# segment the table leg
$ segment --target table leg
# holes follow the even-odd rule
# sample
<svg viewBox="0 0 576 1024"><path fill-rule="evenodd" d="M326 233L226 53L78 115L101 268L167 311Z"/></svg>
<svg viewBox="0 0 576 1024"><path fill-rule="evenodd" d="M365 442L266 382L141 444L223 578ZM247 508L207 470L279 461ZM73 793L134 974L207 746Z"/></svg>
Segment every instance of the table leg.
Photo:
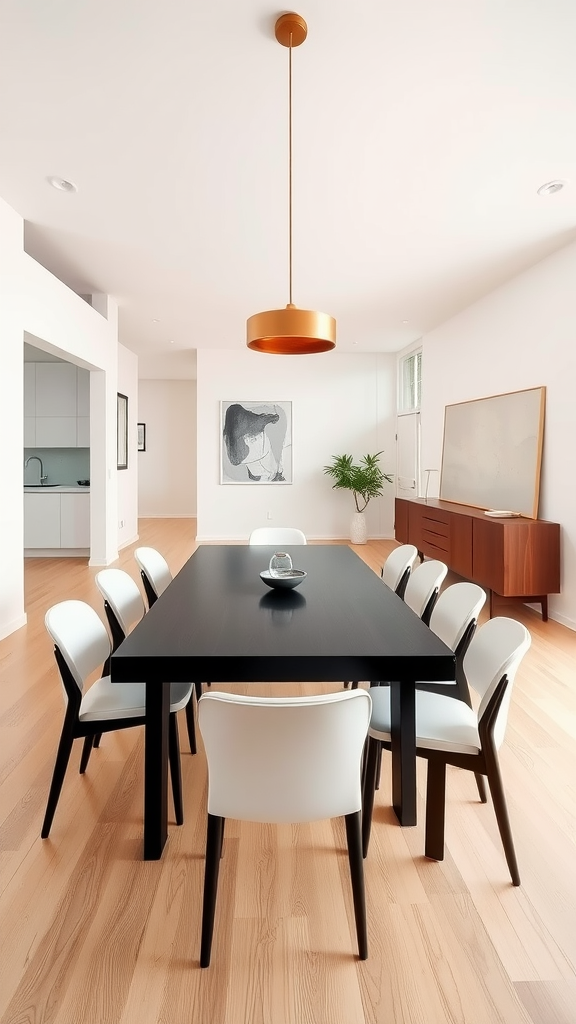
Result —
<svg viewBox="0 0 576 1024"><path fill-rule="evenodd" d="M391 741L392 763L392 796L393 808L401 825L408 826L417 824L416 803L416 742L415 719L415 683L405 682L391 682Z"/></svg>
<svg viewBox="0 0 576 1024"><path fill-rule="evenodd" d="M168 734L170 699L170 684L147 683L146 689L145 756L144 781L144 860L156 860L160 858L167 838L167 794L168 772Z"/></svg>

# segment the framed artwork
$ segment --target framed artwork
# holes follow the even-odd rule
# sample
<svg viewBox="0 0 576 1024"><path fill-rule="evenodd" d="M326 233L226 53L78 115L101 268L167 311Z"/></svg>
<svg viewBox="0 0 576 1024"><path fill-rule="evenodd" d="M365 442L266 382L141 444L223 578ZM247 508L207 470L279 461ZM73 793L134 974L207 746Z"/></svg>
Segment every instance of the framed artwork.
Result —
<svg viewBox="0 0 576 1024"><path fill-rule="evenodd" d="M265 402L221 401L221 472L220 483L225 484L291 484L293 480L292 451L292 402Z"/></svg>
<svg viewBox="0 0 576 1024"><path fill-rule="evenodd" d="M128 465L128 397L119 393L117 395L117 469L127 469Z"/></svg>
<svg viewBox="0 0 576 1024"><path fill-rule="evenodd" d="M146 451L146 423L137 423L137 451Z"/></svg>

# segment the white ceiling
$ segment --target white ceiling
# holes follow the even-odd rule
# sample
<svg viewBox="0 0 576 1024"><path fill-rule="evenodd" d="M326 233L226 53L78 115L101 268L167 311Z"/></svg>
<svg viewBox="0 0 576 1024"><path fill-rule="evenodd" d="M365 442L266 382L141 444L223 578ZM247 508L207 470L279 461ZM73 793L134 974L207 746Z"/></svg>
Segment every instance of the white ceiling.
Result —
<svg viewBox="0 0 576 1024"><path fill-rule="evenodd" d="M194 349L244 347L247 316L288 302L287 217L287 50L274 41L273 26L281 10L265 0L212 0L203 6L193 0L0 0L0 195L26 219L25 249L78 293L108 292L120 303L120 342L140 354L141 376L194 376ZM336 316L340 350L389 351L403 347L503 281L576 237L576 4L573 0L353 0L309 0L297 11L308 20L309 38L294 54L294 302ZM563 191L545 198L535 194L540 184L556 178L569 180ZM46 183L53 174L77 184L78 194L59 192Z"/></svg>

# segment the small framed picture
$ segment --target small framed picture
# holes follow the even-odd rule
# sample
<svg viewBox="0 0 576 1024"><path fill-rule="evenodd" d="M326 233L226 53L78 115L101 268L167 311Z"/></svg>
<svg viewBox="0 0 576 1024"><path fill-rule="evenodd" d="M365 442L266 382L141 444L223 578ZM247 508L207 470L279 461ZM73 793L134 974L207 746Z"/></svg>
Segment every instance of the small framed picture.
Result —
<svg viewBox="0 0 576 1024"><path fill-rule="evenodd" d="M118 392L117 397L117 469L127 469L128 465L128 397Z"/></svg>
<svg viewBox="0 0 576 1024"><path fill-rule="evenodd" d="M146 451L146 423L137 423L137 451Z"/></svg>

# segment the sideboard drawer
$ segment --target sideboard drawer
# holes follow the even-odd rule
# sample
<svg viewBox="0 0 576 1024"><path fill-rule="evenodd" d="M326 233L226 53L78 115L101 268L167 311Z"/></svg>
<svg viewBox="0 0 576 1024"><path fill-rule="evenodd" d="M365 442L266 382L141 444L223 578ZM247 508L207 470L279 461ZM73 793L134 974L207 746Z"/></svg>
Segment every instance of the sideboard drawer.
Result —
<svg viewBox="0 0 576 1024"><path fill-rule="evenodd" d="M424 526L422 533L422 547L427 553L430 549L447 554L449 551L449 537L447 531L444 535L438 532L429 530Z"/></svg>

